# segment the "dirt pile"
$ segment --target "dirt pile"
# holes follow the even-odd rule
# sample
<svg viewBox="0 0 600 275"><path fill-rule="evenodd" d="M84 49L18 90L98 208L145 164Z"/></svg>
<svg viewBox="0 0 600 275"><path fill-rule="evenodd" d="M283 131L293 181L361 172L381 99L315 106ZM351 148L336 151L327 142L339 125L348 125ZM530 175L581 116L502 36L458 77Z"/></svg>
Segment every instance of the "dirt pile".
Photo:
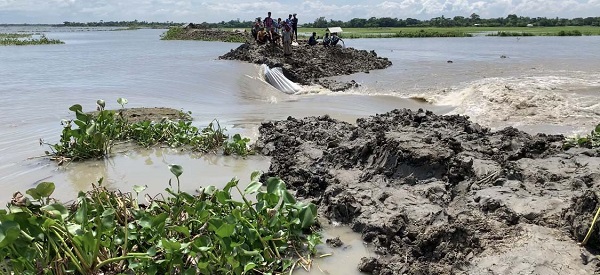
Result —
<svg viewBox="0 0 600 275"><path fill-rule="evenodd" d="M281 67L285 76L292 81L305 85L314 84L319 84L331 90L337 91L344 90L357 85L354 81L344 83L322 78L340 75L347 75L359 72L368 72L371 70L387 68L393 64L386 58L379 57L374 51L358 50L353 48L331 47L325 47L321 45L310 46L304 41L300 41L300 45L292 47L292 56L284 57L282 46L277 46L272 44L260 45L253 42L244 44L220 57L220 59L233 60L238 60L258 64L265 64L271 67Z"/></svg>
<svg viewBox="0 0 600 275"><path fill-rule="evenodd" d="M357 120L357 125L340 122L326 116L262 123L258 145L259 152L273 157L270 171L264 176L279 175L301 196L318 204L321 214L331 220L348 224L373 246L377 257L363 259L358 268L362 271L374 274L599 274L600 263L593 253L576 244L583 239L599 200L594 191L600 187L600 151L587 149L562 149L563 136L539 134L535 137L510 127L495 133L472 122L462 116L439 116L427 111L394 110L388 113ZM600 236L597 230L588 248L600 248Z"/></svg>
<svg viewBox="0 0 600 275"><path fill-rule="evenodd" d="M130 108L115 110L114 111L118 113L121 113L128 123L135 123L143 121L150 121L159 122L164 118L172 120L182 120L191 121L192 119L191 115L181 110L173 109L172 108L158 107L149 108L145 107L141 107L137 108ZM89 113L95 117L100 111L94 111Z"/></svg>
<svg viewBox="0 0 600 275"><path fill-rule="evenodd" d="M216 29L200 28L196 28L189 27L181 29L183 31L178 32L176 36L170 39L183 40L192 40L211 41L234 42L243 43L252 39L253 39L249 32L241 31L232 31Z"/></svg>

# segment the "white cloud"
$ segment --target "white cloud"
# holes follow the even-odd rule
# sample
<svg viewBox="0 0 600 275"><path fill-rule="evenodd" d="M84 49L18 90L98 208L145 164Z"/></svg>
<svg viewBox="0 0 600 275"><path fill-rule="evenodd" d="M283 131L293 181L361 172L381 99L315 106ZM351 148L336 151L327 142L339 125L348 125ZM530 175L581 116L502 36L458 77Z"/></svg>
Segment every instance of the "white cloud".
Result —
<svg viewBox="0 0 600 275"><path fill-rule="evenodd" d="M503 17L513 13L521 16L572 17L600 16L600 0L387 0L383 1L355 0L332 0L328 1L312 0L272 0L268 1L244 0L132 0L125 1L117 0L0 0L0 23L56 23L64 21L76 21L83 22L105 20L131 20L193 22L212 22L227 21L232 19L251 20L257 16L265 17L268 11L272 11L274 17L286 18L288 13L298 13L301 22L311 22L315 19L322 16L327 19L346 20L353 18L386 17L427 19L443 15L447 17L460 16L468 16L474 12L484 18Z"/></svg>

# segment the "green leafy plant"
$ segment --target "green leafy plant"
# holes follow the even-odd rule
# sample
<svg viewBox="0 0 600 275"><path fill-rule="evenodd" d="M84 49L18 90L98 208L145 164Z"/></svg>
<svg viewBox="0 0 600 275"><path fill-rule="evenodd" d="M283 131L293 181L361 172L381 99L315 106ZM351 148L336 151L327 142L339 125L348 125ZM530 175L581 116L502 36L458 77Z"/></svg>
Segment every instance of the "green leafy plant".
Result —
<svg viewBox="0 0 600 275"><path fill-rule="evenodd" d="M46 152L51 158L57 160L60 165L68 161L105 157L109 155L112 147L116 141L133 141L142 146L147 147L161 144L165 144L171 147L186 147L192 150L202 152L211 152L223 147L225 154L235 154L246 156L251 152L248 148L249 139L236 135L227 143L228 136L217 120L214 120L202 129L195 126L188 120L181 120L175 121L165 118L157 122L149 121L143 121L135 123L129 123L124 115L124 108L118 111L106 110L106 102L102 100L97 100L97 113L84 113L81 105L77 104L70 107L71 111L75 113L75 119L62 121L63 129L59 143L49 144L40 139L40 145L48 145L51 150ZM129 102L124 98L120 98L116 101L123 108ZM185 113L180 112L180 116L185 117Z"/></svg>
<svg viewBox="0 0 600 275"><path fill-rule="evenodd" d="M68 121L64 121L61 123L64 127L58 144L49 144L42 141L39 143L49 145L52 151L46 153L56 159L63 160L76 160L105 157L109 154L115 140L119 140L125 126L125 122L117 117L114 111L108 110L104 110L104 102L99 100L98 103L100 110L96 116L83 112L82 106L78 104L72 106L68 109L75 113L75 119Z"/></svg>
<svg viewBox="0 0 600 275"><path fill-rule="evenodd" d="M144 121L132 124L128 128L125 137L135 141L142 146L147 147L159 144L166 144L171 147L176 147L187 146L196 151L206 152L214 150L222 146L227 138L224 127L222 128L216 119L203 129L193 126L191 121L173 121L165 118L158 122Z"/></svg>
<svg viewBox="0 0 600 275"><path fill-rule="evenodd" d="M580 147L591 148L596 148L600 147L600 124L598 124L590 133L590 134L584 137L578 136L577 136L573 138L569 138L565 141L564 146L566 148L570 148L578 146Z"/></svg>
<svg viewBox="0 0 600 275"><path fill-rule="evenodd" d="M145 188L141 186L134 186L135 194L109 190L102 186L102 180L87 193L80 192L76 202L68 206L58 203L50 197L55 188L54 183L42 183L26 192L28 198L17 191L7 210L0 210L0 256L3 260L5 273L20 274L197 274L275 274L287 272L298 264L310 264L310 258L315 252L315 246L321 241L320 235L311 231L316 222L316 206L310 203L298 202L279 178L270 178L264 183L259 181L260 173L256 172L251 175L251 183L242 191L238 186L238 180L233 179L221 190L211 186L201 188L196 196L167 187L168 197L156 196L143 205L138 203L137 197ZM171 172L176 176L178 184L184 170L178 165L169 165ZM232 189L237 191L242 200L233 200ZM248 200L249 195L256 196L254 201Z"/></svg>
<svg viewBox="0 0 600 275"><path fill-rule="evenodd" d="M249 144L250 140L249 138L242 138L240 134L235 134L230 141L226 142L224 145L224 154L227 155L235 154L241 156L246 156L253 153L249 148Z"/></svg>

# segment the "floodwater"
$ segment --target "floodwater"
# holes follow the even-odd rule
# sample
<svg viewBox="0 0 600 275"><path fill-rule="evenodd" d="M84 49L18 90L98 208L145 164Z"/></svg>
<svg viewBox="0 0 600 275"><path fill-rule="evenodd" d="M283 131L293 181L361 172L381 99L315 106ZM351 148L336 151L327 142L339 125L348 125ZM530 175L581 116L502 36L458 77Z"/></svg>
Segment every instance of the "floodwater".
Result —
<svg viewBox="0 0 600 275"><path fill-rule="evenodd" d="M149 195L163 191L172 177L167 164L175 163L184 166L181 184L183 190L192 192L203 185L223 186L233 177L239 177L241 185L248 184L251 171L268 169L270 159L254 155L245 159L211 155L193 155L166 148L115 150L115 156L104 160L74 163L61 167L41 157L48 148L39 145L39 139L52 143L58 141L61 129L60 119L73 117L67 109L74 104L82 104L85 110L94 110L97 98L106 100L108 108L118 108L117 97L129 99L128 107L169 107L191 112L196 125L204 126L215 118L232 133L241 133L255 141L261 121L326 114L351 123L357 118L400 108L425 108L441 114L463 114L485 126L495 128L514 126L528 131L570 134L586 132L600 122L600 37L499 37L388 39L357 39L345 41L345 46L375 51L381 56L390 58L394 65L387 69L336 78L342 80L355 80L362 84L359 88L339 93L308 87L299 95L285 95L265 83L258 75L258 65L219 60L218 56L239 45L232 43L188 41L160 41L159 37L163 30L109 31L50 28L31 32L44 32L47 37L66 41L64 45L0 47L0 186L5 192L0 193L0 204L9 201L13 191L23 191L43 181L52 181L57 185L56 198L69 201L81 190L88 190L92 183L104 178L104 185L125 190L135 185L147 185ZM318 265L331 274L352 274L359 258L369 254L358 236L330 229L325 233L344 236L354 249L334 251L344 257L327 257ZM350 270L336 270L335 266L351 266ZM14 31L0 28L0 32Z"/></svg>

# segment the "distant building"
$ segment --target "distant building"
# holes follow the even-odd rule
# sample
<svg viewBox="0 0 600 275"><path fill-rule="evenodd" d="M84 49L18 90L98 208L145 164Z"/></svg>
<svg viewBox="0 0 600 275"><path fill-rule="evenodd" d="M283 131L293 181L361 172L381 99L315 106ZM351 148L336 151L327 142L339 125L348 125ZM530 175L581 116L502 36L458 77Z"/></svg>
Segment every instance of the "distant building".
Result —
<svg viewBox="0 0 600 275"><path fill-rule="evenodd" d="M533 27L535 25L531 24L528 24L525 26L529 27Z"/></svg>
<svg viewBox="0 0 600 275"><path fill-rule="evenodd" d="M338 33L338 34L343 32L342 28L340 27L330 27L325 30L328 31L331 33Z"/></svg>

